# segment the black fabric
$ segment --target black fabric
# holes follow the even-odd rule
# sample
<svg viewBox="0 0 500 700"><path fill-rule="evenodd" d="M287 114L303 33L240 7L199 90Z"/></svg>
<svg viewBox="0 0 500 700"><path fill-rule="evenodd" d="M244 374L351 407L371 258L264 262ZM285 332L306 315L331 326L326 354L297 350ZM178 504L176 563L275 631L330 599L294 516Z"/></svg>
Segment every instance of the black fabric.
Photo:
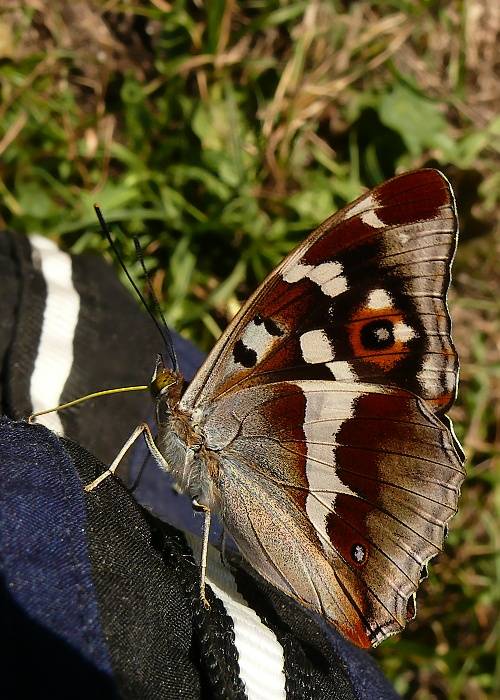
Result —
<svg viewBox="0 0 500 700"><path fill-rule="evenodd" d="M74 342L74 366L61 398L62 402L105 388L148 384L154 369L156 355L164 351L159 333L150 319L124 287L106 263L95 255L84 255L72 257L73 284L80 297L80 312ZM116 455L117 448L123 444L138 423L146 419L151 412L151 398L148 392L124 394L97 399L83 404L76 409L70 409L61 414L66 435L90 450L104 462L109 464ZM181 369L189 381L203 358L203 354L190 346L179 336L175 336L174 343L181 360ZM102 430L102 416L105 412L107 430Z"/></svg>
<svg viewBox="0 0 500 700"><path fill-rule="evenodd" d="M195 565L182 558L190 556L187 550L182 551L175 533L162 532L150 519L145 520L143 512L117 480L108 478L97 490L85 495L86 519L86 536L99 605L101 622L111 655L115 680L122 698L151 700L184 698L194 700L201 696L199 662L193 646L192 631L192 608L185 589L182 568ZM64 445L76 467L84 484L90 481L105 468L78 445L65 440Z"/></svg>
<svg viewBox="0 0 500 700"><path fill-rule="evenodd" d="M80 298L80 309L73 346L74 361L61 398L61 403L92 392L115 387L147 384L154 369L156 354L163 351L161 339L153 323L119 281L111 267L97 255L71 256L73 284ZM13 418L21 418L32 413L29 389L40 339L47 289L36 251L30 246L28 238L12 231L0 231L0 346L2 366L2 380L1 384L2 412ZM66 435L90 450L104 462L109 463L138 423L146 419L151 412L151 400L148 391L96 399L59 413ZM181 369L189 381L203 360L203 354L174 333L174 343L181 360ZM104 418L107 430L102 429Z"/></svg>
<svg viewBox="0 0 500 700"><path fill-rule="evenodd" d="M6 357L14 335L16 323L16 304L19 294L20 276L18 272L19 265L17 261L19 257L15 247L13 236L0 232L0 335L0 358L2 362L2 377L0 383L0 404L2 408L2 413L8 412L9 401L5 396L4 378L9 375L4 363ZM29 245L27 239L23 238L22 242L29 252Z"/></svg>
<svg viewBox="0 0 500 700"><path fill-rule="evenodd" d="M1 284L0 305L2 362L2 412L14 418L19 418L30 414L32 410L29 391L30 381L34 366L36 349L40 340L46 292L46 283L32 256L31 248L27 238L10 231L2 231L0 235L0 258Z"/></svg>
<svg viewBox="0 0 500 700"><path fill-rule="evenodd" d="M79 316L74 339L74 368L66 383L61 399L63 403L93 391L115 387L146 384L153 371L155 352L161 352L161 340L153 325L143 313L115 276L109 274L109 266L95 256L87 255L73 258L73 284L81 299ZM65 434L89 449L105 462L110 462L116 454L116 447L124 443L136 425L146 417L151 409L151 400L148 393L125 393L119 396L105 397L87 402L76 408L61 413ZM100 401L105 403L99 411L106 411L106 431L97 422L96 406Z"/></svg>
<svg viewBox="0 0 500 700"><path fill-rule="evenodd" d="M313 622L309 614L280 592L274 589L255 574L251 576L241 567L236 570L238 589L268 627L273 630L285 651L285 673L287 681L287 691L291 697L303 700L311 698L329 698L333 700L355 700L356 696L348 677L345 665L331 653L331 648L318 625Z"/></svg>

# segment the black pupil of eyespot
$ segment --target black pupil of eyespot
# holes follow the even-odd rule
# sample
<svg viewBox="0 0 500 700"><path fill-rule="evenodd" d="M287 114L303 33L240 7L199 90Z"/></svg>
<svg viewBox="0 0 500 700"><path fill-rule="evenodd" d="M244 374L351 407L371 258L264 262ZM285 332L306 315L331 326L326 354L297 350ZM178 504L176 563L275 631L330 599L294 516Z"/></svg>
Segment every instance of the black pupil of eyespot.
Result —
<svg viewBox="0 0 500 700"><path fill-rule="evenodd" d="M394 344L394 340L393 323L388 320L376 320L366 324L361 331L361 341L364 347L368 349L382 349L390 347Z"/></svg>

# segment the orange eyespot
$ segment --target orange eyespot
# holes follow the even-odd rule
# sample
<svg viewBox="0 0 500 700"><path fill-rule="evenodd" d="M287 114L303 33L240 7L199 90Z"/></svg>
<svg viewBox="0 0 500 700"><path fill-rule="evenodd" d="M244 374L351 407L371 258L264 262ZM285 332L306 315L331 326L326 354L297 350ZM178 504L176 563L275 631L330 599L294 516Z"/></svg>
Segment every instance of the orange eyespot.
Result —
<svg viewBox="0 0 500 700"><path fill-rule="evenodd" d="M390 371L409 351L408 342L414 334L411 328L405 324L404 316L399 310L392 307L382 308L374 310L366 307L358 310L351 318L347 326L351 347L355 357L380 366L383 370Z"/></svg>

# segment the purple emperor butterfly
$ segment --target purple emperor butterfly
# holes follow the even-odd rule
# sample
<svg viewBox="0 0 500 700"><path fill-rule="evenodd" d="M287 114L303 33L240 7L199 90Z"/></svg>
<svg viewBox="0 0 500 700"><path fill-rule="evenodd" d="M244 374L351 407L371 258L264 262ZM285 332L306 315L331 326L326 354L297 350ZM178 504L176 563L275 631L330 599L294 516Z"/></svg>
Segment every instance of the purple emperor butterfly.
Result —
<svg viewBox="0 0 500 700"><path fill-rule="evenodd" d="M415 613L415 593L429 560L442 549L448 521L455 513L464 472L463 456L446 415L455 397L458 369L457 355L451 340L446 298L457 234L457 218L451 186L439 171L427 169L398 176L357 199L354 203L328 219L275 269L237 314L184 394L182 376L159 361L150 386L156 401L158 433L155 443L146 425L138 427L108 472L136 437L143 433L158 463L172 475L179 488L207 512L216 511L246 559L258 573L277 588L317 612L356 645L369 648L402 629Z"/></svg>

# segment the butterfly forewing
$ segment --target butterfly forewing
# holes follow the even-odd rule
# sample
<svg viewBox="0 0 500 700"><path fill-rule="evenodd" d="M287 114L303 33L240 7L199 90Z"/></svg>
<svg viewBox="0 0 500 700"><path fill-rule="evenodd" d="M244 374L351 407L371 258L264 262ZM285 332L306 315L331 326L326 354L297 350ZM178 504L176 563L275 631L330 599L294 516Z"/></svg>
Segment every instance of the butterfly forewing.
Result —
<svg viewBox="0 0 500 700"><path fill-rule="evenodd" d="M427 561L441 549L446 525L456 510L459 490L464 474L454 438L444 422L444 413L454 399L457 377L457 357L451 340L446 298L457 228L453 196L447 180L436 170L424 170L397 177L367 194L325 222L268 277L227 329L182 399L181 408L189 412L219 462L218 490L222 518L244 555L263 577L320 613L359 646L370 646L401 629L414 612L413 597Z"/></svg>
<svg viewBox="0 0 500 700"><path fill-rule="evenodd" d="M449 282L449 268L456 244L456 215L452 191L445 177L436 170L422 170L395 178L369 193L325 222L270 275L240 312L216 346L182 402L187 407L213 400L220 394L250 383L263 383L281 378L313 378L342 381L360 380L403 387L428 400L436 411L443 413L452 403L456 388L457 358L450 337L450 324L445 297Z"/></svg>

